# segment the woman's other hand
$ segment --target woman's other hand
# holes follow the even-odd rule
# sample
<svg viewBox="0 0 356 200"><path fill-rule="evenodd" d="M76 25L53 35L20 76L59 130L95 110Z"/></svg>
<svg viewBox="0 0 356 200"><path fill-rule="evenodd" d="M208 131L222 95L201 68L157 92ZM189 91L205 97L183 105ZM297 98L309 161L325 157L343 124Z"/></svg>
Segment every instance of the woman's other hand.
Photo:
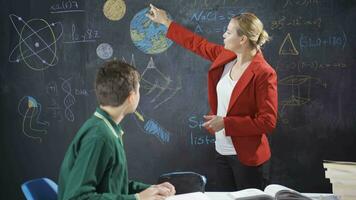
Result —
<svg viewBox="0 0 356 200"><path fill-rule="evenodd" d="M203 125L206 129L211 130L215 132L217 132L223 129L224 127L224 122L223 117L214 115L204 115L205 120L207 120Z"/></svg>

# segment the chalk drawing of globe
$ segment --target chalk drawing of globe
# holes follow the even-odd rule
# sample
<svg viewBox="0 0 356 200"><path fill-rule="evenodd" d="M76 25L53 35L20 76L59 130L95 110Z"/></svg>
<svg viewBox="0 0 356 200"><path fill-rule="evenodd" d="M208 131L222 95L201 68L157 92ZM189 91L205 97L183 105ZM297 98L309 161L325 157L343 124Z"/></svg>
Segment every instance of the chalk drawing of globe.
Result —
<svg viewBox="0 0 356 200"><path fill-rule="evenodd" d="M49 23L43 19L32 19L25 21L20 17L10 13L9 17L12 24L19 38L17 45L14 47L9 56L9 62L18 62L22 61L30 68L37 71L46 69L49 67L54 66L58 63L57 50L57 42L61 37L63 32L63 28L60 22L53 23Z"/></svg>
<svg viewBox="0 0 356 200"><path fill-rule="evenodd" d="M156 23L149 19L146 15L150 9L146 8L140 11L135 15L131 21L130 26L130 32L131 38L135 46L140 50L147 54L158 54L163 52L167 50L171 46L173 42L165 37L167 30L167 28L163 25Z"/></svg>

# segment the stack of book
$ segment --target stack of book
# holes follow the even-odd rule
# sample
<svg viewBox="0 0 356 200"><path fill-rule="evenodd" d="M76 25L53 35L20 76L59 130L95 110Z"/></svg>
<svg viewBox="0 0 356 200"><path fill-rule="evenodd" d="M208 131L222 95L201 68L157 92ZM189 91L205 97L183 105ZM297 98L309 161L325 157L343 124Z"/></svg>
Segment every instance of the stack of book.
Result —
<svg viewBox="0 0 356 200"><path fill-rule="evenodd" d="M329 179L332 186L333 193L338 196L341 200L355 200L356 198L356 162L351 162L331 161L324 161L323 165L326 170L325 173L325 177Z"/></svg>

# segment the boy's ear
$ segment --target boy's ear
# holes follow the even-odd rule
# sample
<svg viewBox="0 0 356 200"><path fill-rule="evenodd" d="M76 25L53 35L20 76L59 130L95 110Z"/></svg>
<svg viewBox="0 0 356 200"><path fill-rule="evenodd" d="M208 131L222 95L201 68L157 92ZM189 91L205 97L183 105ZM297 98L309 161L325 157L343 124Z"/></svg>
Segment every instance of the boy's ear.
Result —
<svg viewBox="0 0 356 200"><path fill-rule="evenodd" d="M132 91L130 91L129 96L128 95L127 99L130 103L134 101L134 92Z"/></svg>

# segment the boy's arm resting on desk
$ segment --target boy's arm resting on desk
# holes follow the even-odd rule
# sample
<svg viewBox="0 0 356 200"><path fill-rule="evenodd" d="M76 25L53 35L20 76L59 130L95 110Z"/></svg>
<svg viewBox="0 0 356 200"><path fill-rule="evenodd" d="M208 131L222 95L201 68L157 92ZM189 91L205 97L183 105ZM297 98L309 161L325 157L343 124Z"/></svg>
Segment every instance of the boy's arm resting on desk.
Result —
<svg viewBox="0 0 356 200"><path fill-rule="evenodd" d="M104 139L98 138L89 138L84 140L81 145L79 153L74 164L70 170L67 170L68 174L60 174L66 176L66 181L61 186L61 181L59 184L59 200L80 200L78 199L95 200L99 199L102 200L136 200L134 193L129 195L124 194L104 193L98 193L97 189L98 181L100 181L104 175L106 167L110 161L110 157L113 152L109 145L105 141Z"/></svg>
<svg viewBox="0 0 356 200"><path fill-rule="evenodd" d="M224 47L222 46L208 41L204 38L196 34L175 22L172 22L169 27L168 30L166 37L172 40L185 48L190 50L206 59L211 60L209 61L214 61L221 52L223 51Z"/></svg>
<svg viewBox="0 0 356 200"><path fill-rule="evenodd" d="M129 180L129 185L128 183L129 189L129 193L132 194L138 193L150 187L151 185L135 181L131 180Z"/></svg>

